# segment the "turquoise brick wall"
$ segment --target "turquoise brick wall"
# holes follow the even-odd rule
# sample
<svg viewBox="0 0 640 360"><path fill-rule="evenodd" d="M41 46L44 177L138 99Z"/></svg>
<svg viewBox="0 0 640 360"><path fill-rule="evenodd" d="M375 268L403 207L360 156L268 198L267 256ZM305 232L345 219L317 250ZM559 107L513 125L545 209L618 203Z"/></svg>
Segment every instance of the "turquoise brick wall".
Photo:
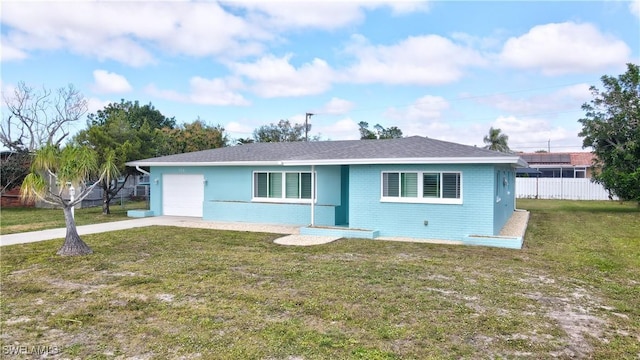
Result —
<svg viewBox="0 0 640 360"><path fill-rule="evenodd" d="M203 219L217 221L244 222L271 224L284 224L305 226L311 224L311 209L309 204L262 203L240 202L210 201L206 201L205 204ZM333 226L335 223L335 206L315 206L315 224L322 226Z"/></svg>
<svg viewBox="0 0 640 360"><path fill-rule="evenodd" d="M494 225L493 189L494 165L357 165L350 167L350 200L349 227L356 228L379 230L381 236L398 236L461 241L466 234L493 235ZM462 171L463 204L384 203L380 201L381 171ZM423 224L428 220L428 225Z"/></svg>
<svg viewBox="0 0 640 360"><path fill-rule="evenodd" d="M329 226L346 221L341 217L347 217L350 228L378 230L380 236L399 236L460 241L466 235L496 235L513 212L515 200L515 173L509 166L471 164L467 165L350 165L347 172L339 166L316 166L318 198L315 208L315 225ZM310 204L270 203L252 202L252 171L309 171L310 167L239 167L151 167L151 193L150 210L157 215L162 214L162 181L155 185L154 178L162 179L162 174L203 174L207 181L204 190L203 218L208 220L309 225L311 221ZM463 204L388 203L381 201L381 171L462 171ZM341 185L345 178L348 182L348 199ZM339 207L343 204L349 206L347 211ZM502 185L506 175L507 185ZM495 201L500 194L501 202Z"/></svg>
<svg viewBox="0 0 640 360"><path fill-rule="evenodd" d="M311 221L311 210L309 204L275 203L252 202L252 177L254 171L310 171L310 167L252 167L231 166L227 167L151 167L151 194L150 209L156 214L162 214L162 181L155 185L154 178L162 179L162 174L203 174L207 182L204 188L203 218L207 220L230 221L240 221L262 223L275 223L308 225ZM341 204L340 183L341 175L340 166L327 166L325 167L316 167L317 181L317 200L315 208L315 221L317 225L323 225L327 226L335 224L335 208Z"/></svg>

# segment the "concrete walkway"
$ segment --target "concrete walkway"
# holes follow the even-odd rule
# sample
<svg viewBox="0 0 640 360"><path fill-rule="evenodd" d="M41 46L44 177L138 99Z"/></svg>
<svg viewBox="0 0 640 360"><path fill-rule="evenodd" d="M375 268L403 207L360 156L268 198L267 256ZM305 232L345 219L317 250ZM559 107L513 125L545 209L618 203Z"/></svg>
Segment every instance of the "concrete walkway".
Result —
<svg viewBox="0 0 640 360"><path fill-rule="evenodd" d="M301 245L301 246L322 244L337 240L336 238L299 235L299 225L276 225L234 222L226 222L206 221L198 218L167 216L159 216L88 225L78 226L77 228L79 235L83 235L157 225L211 229L271 233L293 235L284 237L282 242L276 241L274 242L285 245ZM55 239L63 239L66 234L66 228L58 228L45 230L12 234L0 235L0 246L29 243Z"/></svg>

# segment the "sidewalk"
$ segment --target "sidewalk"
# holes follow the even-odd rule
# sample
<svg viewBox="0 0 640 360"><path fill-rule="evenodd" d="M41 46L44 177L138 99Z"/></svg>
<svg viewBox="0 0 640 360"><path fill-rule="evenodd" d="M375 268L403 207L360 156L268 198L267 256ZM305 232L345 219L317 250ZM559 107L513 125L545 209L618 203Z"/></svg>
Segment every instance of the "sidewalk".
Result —
<svg viewBox="0 0 640 360"><path fill-rule="evenodd" d="M118 221L98 224L77 226L78 234L82 235L129 229L156 225L225 230L259 232L282 234L288 235L287 240L282 242L282 244L291 245L310 245L330 242L338 239L325 237L321 238L304 235L299 235L299 225L276 225L233 222L226 222L206 221L198 218L165 216L160 216ZM38 231L4 235L0 236L0 246L29 243L55 239L63 239L66 234L66 228L58 228Z"/></svg>
<svg viewBox="0 0 640 360"><path fill-rule="evenodd" d="M80 226L77 226L77 230L80 235L99 233L155 225L160 225L159 218L148 217L150 218L135 219L96 224ZM64 239L66 232L66 228L57 228L38 231L10 234L0 236L0 246L28 243L54 239Z"/></svg>

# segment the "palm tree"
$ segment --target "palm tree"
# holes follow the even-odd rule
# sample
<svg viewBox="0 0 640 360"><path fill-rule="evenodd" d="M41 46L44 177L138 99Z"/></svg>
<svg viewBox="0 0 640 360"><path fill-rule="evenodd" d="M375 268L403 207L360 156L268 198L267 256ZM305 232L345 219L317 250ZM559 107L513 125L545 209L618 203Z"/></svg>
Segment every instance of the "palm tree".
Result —
<svg viewBox="0 0 640 360"><path fill-rule="evenodd" d="M492 126L489 131L489 134L485 136L483 140L486 145L485 149L508 153L512 151L508 148L508 135L501 133L501 129L494 129Z"/></svg>
<svg viewBox="0 0 640 360"><path fill-rule="evenodd" d="M21 188L21 196L23 200L39 200L63 209L66 226L66 234L63 246L58 250L57 255L85 255L93 252L89 246L81 240L77 232L75 221L72 212L72 208L88 196L91 191L105 179L109 181L117 176L118 170L115 164L113 151L106 157L104 163L99 167L96 152L88 147L80 146L67 146L62 149L52 145L47 145L35 152L30 173L24 179ZM74 197L73 201L63 198L63 193L68 184L80 192ZM45 176L57 183L57 187L52 186L45 180ZM90 180L97 180L91 185L86 184Z"/></svg>

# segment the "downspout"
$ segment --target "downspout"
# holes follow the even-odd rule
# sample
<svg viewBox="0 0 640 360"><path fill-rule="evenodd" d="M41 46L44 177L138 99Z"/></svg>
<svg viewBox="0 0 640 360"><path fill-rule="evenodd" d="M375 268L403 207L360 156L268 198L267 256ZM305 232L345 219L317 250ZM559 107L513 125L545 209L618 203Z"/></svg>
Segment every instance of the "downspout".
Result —
<svg viewBox="0 0 640 360"><path fill-rule="evenodd" d="M137 165L136 166L136 170L137 170L142 173L146 175L150 176L150 173L146 171L139 167L141 166Z"/></svg>
<svg viewBox="0 0 640 360"><path fill-rule="evenodd" d="M148 172L144 170L138 165L136 165L136 170L148 176L149 176L149 193L147 196L147 202L146 200L147 206L150 206L149 201L150 193L150 189L151 181L150 172ZM137 191L136 189L136 193L137 195Z"/></svg>
<svg viewBox="0 0 640 360"><path fill-rule="evenodd" d="M311 187L312 185L311 194L311 226L314 226L315 222L314 220L315 218L315 193L316 189L315 182L315 165L311 165Z"/></svg>

